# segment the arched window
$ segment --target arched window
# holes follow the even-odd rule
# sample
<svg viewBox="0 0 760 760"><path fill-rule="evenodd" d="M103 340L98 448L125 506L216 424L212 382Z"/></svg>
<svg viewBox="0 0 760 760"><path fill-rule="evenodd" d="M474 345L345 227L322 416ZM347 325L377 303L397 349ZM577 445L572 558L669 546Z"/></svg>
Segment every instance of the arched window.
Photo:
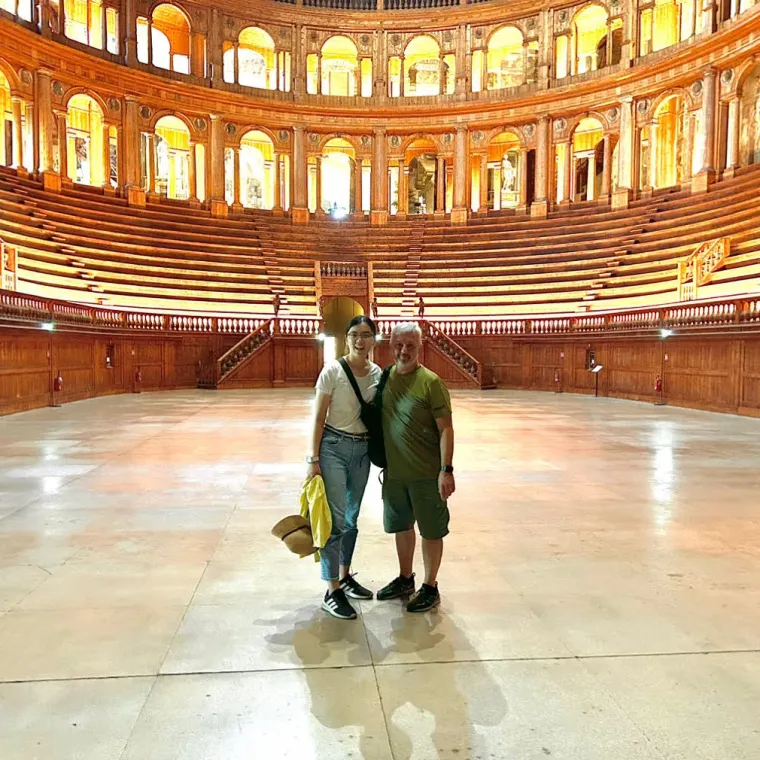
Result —
<svg viewBox="0 0 760 760"><path fill-rule="evenodd" d="M520 200L519 175L521 158L519 137L512 132L507 131L499 134L492 140L488 148L485 180L487 184L486 206L495 210L518 207Z"/></svg>
<svg viewBox="0 0 760 760"><path fill-rule="evenodd" d="M237 79L238 83L256 88L273 90L277 88L277 72L274 40L266 31L258 27L249 27L241 31L238 40L237 54L238 58L237 69ZM227 58L232 50L225 53L225 71L228 67Z"/></svg>
<svg viewBox="0 0 760 760"><path fill-rule="evenodd" d="M12 128L12 102L10 88L8 81L5 75L0 70L0 128L0 135L5 136ZM0 141L0 165L10 166L12 161L12 151L7 151L5 138Z"/></svg>
<svg viewBox="0 0 760 760"><path fill-rule="evenodd" d="M20 18L27 21L33 21L32 6L32 0L17 0L4 0L0 0L0 9L1 9L12 15L16 15Z"/></svg>
<svg viewBox="0 0 760 760"><path fill-rule="evenodd" d="M596 70L609 61L615 63L614 57L605 53L603 62L600 58L600 47L611 51L612 43L612 38L606 43L610 29L608 22L608 14L605 8L597 5L583 7L572 20L569 47L565 49L569 59L569 69L565 67L566 74L574 75ZM558 63L561 58L561 54L558 48L557 55ZM601 45L604 40L605 44Z"/></svg>
<svg viewBox="0 0 760 760"><path fill-rule="evenodd" d="M71 39L98 49L106 49L112 53L118 53L118 9L114 7L106 7L103 0L64 0L65 35Z"/></svg>
<svg viewBox="0 0 760 760"><path fill-rule="evenodd" d="M337 35L328 39L324 44L321 50L321 94L344 96L354 96L359 94L360 86L360 72L357 48L351 39L342 35Z"/></svg>
<svg viewBox="0 0 760 760"><path fill-rule="evenodd" d="M760 163L760 64L757 64L743 84L740 105L739 130L739 161L740 165Z"/></svg>
<svg viewBox="0 0 760 760"><path fill-rule="evenodd" d="M437 211L441 212L445 211L445 167L441 176L440 172L444 162L438 160L436 144L428 137L420 137L407 146L402 166L391 166L392 211L402 214L416 215L421 214L432 214Z"/></svg>
<svg viewBox="0 0 760 760"><path fill-rule="evenodd" d="M488 44L486 74L486 89L492 90L518 86L526 82L527 50L523 44L523 34L517 27L506 26L497 30L491 37Z"/></svg>
<svg viewBox="0 0 760 760"><path fill-rule="evenodd" d="M245 208L272 209L275 204L274 193L274 147L270 138L263 132L254 130L247 133L242 139L240 145L240 202Z"/></svg>
<svg viewBox="0 0 760 760"><path fill-rule="evenodd" d="M408 96L424 96L437 95L445 91L445 86L448 82L449 71L445 68L447 63L441 58L439 45L436 40L428 36L417 36L408 43L404 51L403 68L403 95Z"/></svg>
<svg viewBox="0 0 760 760"><path fill-rule="evenodd" d="M188 128L182 120L172 115L161 118L156 124L155 131L155 165L156 169L155 188L158 193L172 199L186 199L190 198L189 175L190 141L190 133Z"/></svg>
<svg viewBox="0 0 760 760"><path fill-rule="evenodd" d="M593 200L599 198L601 191L604 159L603 146L604 137L603 126L597 118L583 118L574 130L572 140L572 152L571 200L577 201Z"/></svg>
<svg viewBox="0 0 760 760"><path fill-rule="evenodd" d="M73 182L95 186L110 184L111 167L110 146L111 148L110 129L104 125L102 109L93 98L85 94L78 94L69 99L66 116L66 135L59 135L59 140L65 140L65 166L67 175Z"/></svg>
<svg viewBox="0 0 760 760"><path fill-rule="evenodd" d="M354 212L355 186L356 173L355 168L355 151L350 142L341 138L333 138L325 145L321 157L321 209L335 218L342 218Z"/></svg>
<svg viewBox="0 0 760 760"><path fill-rule="evenodd" d="M673 95L662 102L655 111L652 123L642 130L640 150L641 162L641 187L663 188L678 185L686 178L691 163L701 164L701 156L688 156L685 137L692 128L696 137L699 127L696 121L692 124L692 118L687 109L684 99L679 95Z"/></svg>
<svg viewBox="0 0 760 760"><path fill-rule="evenodd" d="M161 4L154 9L151 20L151 31L150 52L151 58L148 62L157 67L185 74L190 74L190 25L185 15L178 7L168 4ZM147 30L143 34L145 47L147 50ZM138 23L138 53L140 48L140 32Z"/></svg>

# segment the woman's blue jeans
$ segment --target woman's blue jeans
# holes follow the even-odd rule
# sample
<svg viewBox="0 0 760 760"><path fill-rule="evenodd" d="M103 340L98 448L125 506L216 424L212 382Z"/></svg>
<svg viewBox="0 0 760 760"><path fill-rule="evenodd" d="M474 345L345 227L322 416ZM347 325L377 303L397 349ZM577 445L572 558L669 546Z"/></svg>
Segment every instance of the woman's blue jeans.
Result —
<svg viewBox="0 0 760 760"><path fill-rule="evenodd" d="M320 445L319 462L332 519L332 530L329 540L321 552L321 576L323 581L339 581L339 565L350 567L358 534L357 524L361 503L369 476L370 466L367 441L357 439L326 429Z"/></svg>

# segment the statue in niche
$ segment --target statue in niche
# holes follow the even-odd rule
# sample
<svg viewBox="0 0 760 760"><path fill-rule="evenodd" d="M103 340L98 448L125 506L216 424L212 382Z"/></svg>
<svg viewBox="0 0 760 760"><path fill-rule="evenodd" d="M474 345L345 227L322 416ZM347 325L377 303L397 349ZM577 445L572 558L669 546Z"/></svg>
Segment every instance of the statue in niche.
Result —
<svg viewBox="0 0 760 760"><path fill-rule="evenodd" d="M502 192L515 192L515 186L516 172L507 154L505 154L502 160L502 186L501 188Z"/></svg>

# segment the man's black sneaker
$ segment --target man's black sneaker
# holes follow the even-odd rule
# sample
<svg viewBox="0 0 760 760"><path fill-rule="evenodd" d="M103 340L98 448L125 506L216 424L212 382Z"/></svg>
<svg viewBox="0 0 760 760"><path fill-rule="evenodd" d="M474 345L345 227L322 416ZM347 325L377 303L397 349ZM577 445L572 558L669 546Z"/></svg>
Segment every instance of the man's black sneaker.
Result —
<svg viewBox="0 0 760 760"><path fill-rule="evenodd" d="M325 597L322 603L322 609L337 618L347 620L357 619L357 613L349 602L343 590L339 588L331 593L326 591Z"/></svg>
<svg viewBox="0 0 760 760"><path fill-rule="evenodd" d="M377 592L377 599L381 601L393 599L412 594L415 589L414 573L409 579L400 575L384 587Z"/></svg>
<svg viewBox="0 0 760 760"><path fill-rule="evenodd" d="M419 590L412 597L407 605L407 612L424 612L434 608L440 604L440 595L437 586L432 586L423 583Z"/></svg>
<svg viewBox="0 0 760 760"><path fill-rule="evenodd" d="M340 581L340 587L344 592L347 597L360 600L371 600L374 596L373 592L366 588L356 581L355 576L349 574Z"/></svg>

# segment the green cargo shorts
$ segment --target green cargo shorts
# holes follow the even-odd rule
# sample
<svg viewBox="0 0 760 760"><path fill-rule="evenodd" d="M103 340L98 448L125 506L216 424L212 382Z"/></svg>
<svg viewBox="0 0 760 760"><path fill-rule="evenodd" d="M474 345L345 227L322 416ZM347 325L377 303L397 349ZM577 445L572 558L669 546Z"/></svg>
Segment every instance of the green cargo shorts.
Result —
<svg viewBox="0 0 760 760"><path fill-rule="evenodd" d="M398 481L386 476L382 489L384 509L384 528L387 533L398 533L412 529L416 521L421 536L429 541L442 538L449 533L448 525L450 516L447 504L440 496L437 479L413 481Z"/></svg>

